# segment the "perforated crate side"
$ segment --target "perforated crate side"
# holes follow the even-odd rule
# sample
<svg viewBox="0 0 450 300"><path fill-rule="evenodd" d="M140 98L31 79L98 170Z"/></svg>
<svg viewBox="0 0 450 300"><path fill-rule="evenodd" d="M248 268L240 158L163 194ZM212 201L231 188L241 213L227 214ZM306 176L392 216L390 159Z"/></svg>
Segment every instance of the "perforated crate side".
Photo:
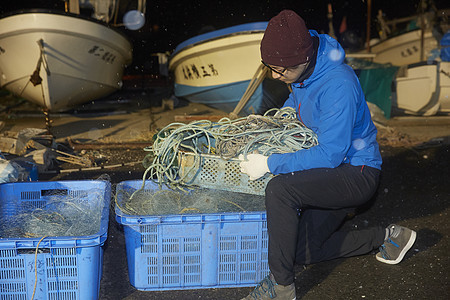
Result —
<svg viewBox="0 0 450 300"><path fill-rule="evenodd" d="M197 164L194 153L186 152L180 152L180 171L181 175L184 179L185 183L196 185L202 187L237 192L260 195L264 195L266 186L268 182L274 175L268 174L261 178L256 180L250 180L248 176L240 171L240 160L234 159L226 160L217 155L201 154Z"/></svg>
<svg viewBox="0 0 450 300"><path fill-rule="evenodd" d="M153 219L147 224L145 217L138 217L140 225L134 219L130 222L138 225L124 224L130 283L138 289L147 291L251 286L257 284L268 272L267 254L268 238L265 217L265 213L254 213L261 219L248 221L232 215L235 220L223 222L211 221L190 221L183 220L183 216L177 216L181 222L171 222L161 216L158 222Z"/></svg>
<svg viewBox="0 0 450 300"><path fill-rule="evenodd" d="M75 248L62 248L40 249L35 261L34 249L4 249L0 250L0 285L1 299L9 300L18 299L31 299L35 282L35 270L37 270L37 282L36 286L35 299L44 299L55 300L60 299L73 300L94 299L98 298L102 264L101 261L103 249L99 246L97 247Z"/></svg>
<svg viewBox="0 0 450 300"><path fill-rule="evenodd" d="M268 245L267 225L265 221L254 224L248 223L243 226L239 223L225 223L220 235L219 243L218 280L220 285L234 285L238 286L253 285L262 280L269 273L267 253ZM248 226L255 226L256 231Z"/></svg>
<svg viewBox="0 0 450 300"><path fill-rule="evenodd" d="M202 236L201 224L169 225L146 225L124 226L126 241L127 258L129 270L129 277L132 285L141 290L155 290L186 287L196 287L201 286L201 234Z"/></svg>

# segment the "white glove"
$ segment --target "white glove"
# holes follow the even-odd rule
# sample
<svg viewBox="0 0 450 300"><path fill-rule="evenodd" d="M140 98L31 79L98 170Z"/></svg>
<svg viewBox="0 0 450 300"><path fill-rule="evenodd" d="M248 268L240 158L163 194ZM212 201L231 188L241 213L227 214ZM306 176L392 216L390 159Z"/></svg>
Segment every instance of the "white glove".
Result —
<svg viewBox="0 0 450 300"><path fill-rule="evenodd" d="M247 157L247 161L244 160L244 156L241 154L239 157L240 160L242 160L240 164L241 169L241 173L242 172L246 174L250 177L250 180L254 180L258 179L263 176L268 172L270 172L267 161L269 156L265 156L260 154L248 154Z"/></svg>

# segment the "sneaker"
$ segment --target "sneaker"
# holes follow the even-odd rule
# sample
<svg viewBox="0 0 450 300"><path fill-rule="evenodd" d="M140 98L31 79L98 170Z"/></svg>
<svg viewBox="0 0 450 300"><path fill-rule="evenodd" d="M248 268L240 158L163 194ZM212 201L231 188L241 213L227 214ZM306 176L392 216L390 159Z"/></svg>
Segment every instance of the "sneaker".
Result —
<svg viewBox="0 0 450 300"><path fill-rule="evenodd" d="M295 283L293 283L287 286L279 285L275 282L273 275L271 273L265 277L248 296L241 300L258 300L269 299L290 300L296 300Z"/></svg>
<svg viewBox="0 0 450 300"><path fill-rule="evenodd" d="M403 258L406 253L413 245L416 239L416 232L410 229L397 225L393 224L388 226L390 233L388 237L384 242L384 244L379 247L380 252L376 254L376 260L389 264L398 264Z"/></svg>

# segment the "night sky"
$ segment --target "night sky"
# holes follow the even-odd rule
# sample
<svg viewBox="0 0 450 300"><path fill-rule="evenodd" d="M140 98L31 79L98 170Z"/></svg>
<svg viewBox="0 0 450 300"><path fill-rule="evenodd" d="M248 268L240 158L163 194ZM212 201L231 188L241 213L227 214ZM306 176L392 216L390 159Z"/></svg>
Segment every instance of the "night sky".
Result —
<svg viewBox="0 0 450 300"><path fill-rule="evenodd" d="M338 34L342 19L346 15L347 27L363 40L365 40L367 16L367 0L228 0L196 0L192 1L168 0L147 0L146 25L138 31L126 31L128 36L133 40L136 59L141 55L146 56L150 53L172 51L180 43L187 39L211 29L218 29L251 22L267 21L283 9L288 8L295 11L304 18L308 27L324 33L328 33L327 6L330 2L333 7L334 30ZM417 13L419 0L372 0L372 38L376 35L375 17L379 9L382 9L387 19L405 17ZM8 1L2 0L0 6L0 14L20 9L37 8L50 8L64 11L64 2L60 0L24 0ZM129 0L121 0L121 14L133 8L137 1ZM448 2L444 0L434 0L437 9L449 8Z"/></svg>

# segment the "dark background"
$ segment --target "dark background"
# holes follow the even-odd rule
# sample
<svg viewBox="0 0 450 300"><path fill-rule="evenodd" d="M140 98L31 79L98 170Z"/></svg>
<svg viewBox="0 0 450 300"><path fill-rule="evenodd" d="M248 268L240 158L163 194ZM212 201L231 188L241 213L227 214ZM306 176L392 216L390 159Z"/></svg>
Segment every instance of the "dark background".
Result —
<svg viewBox="0 0 450 300"><path fill-rule="evenodd" d="M228 0L197 0L191 1L169 0L148 0L147 4L146 23L144 27L137 31L125 30L126 34L132 39L134 47L134 68L145 72L145 68L143 61L148 59L150 53L173 51L178 44L191 37L208 31L251 22L267 21L283 9L288 8L295 11L304 18L308 27L316 30L320 33L328 33L327 5L331 2L333 9L333 23L336 36L340 39L339 30L343 17L346 16L347 22L347 29L352 31L361 43L366 40L367 6L368 0ZM383 11L386 19L400 18L418 13L419 0L372 0L371 21L371 37L377 37L377 31L376 16L379 9ZM64 0L20 0L12 1L2 0L0 4L0 15L17 10L35 8L49 8L64 11ZM121 0L118 23L122 22L122 16L126 11L137 8L137 0ZM439 9L449 8L448 1L444 0L433 0L435 6ZM83 14L90 14L86 10Z"/></svg>

